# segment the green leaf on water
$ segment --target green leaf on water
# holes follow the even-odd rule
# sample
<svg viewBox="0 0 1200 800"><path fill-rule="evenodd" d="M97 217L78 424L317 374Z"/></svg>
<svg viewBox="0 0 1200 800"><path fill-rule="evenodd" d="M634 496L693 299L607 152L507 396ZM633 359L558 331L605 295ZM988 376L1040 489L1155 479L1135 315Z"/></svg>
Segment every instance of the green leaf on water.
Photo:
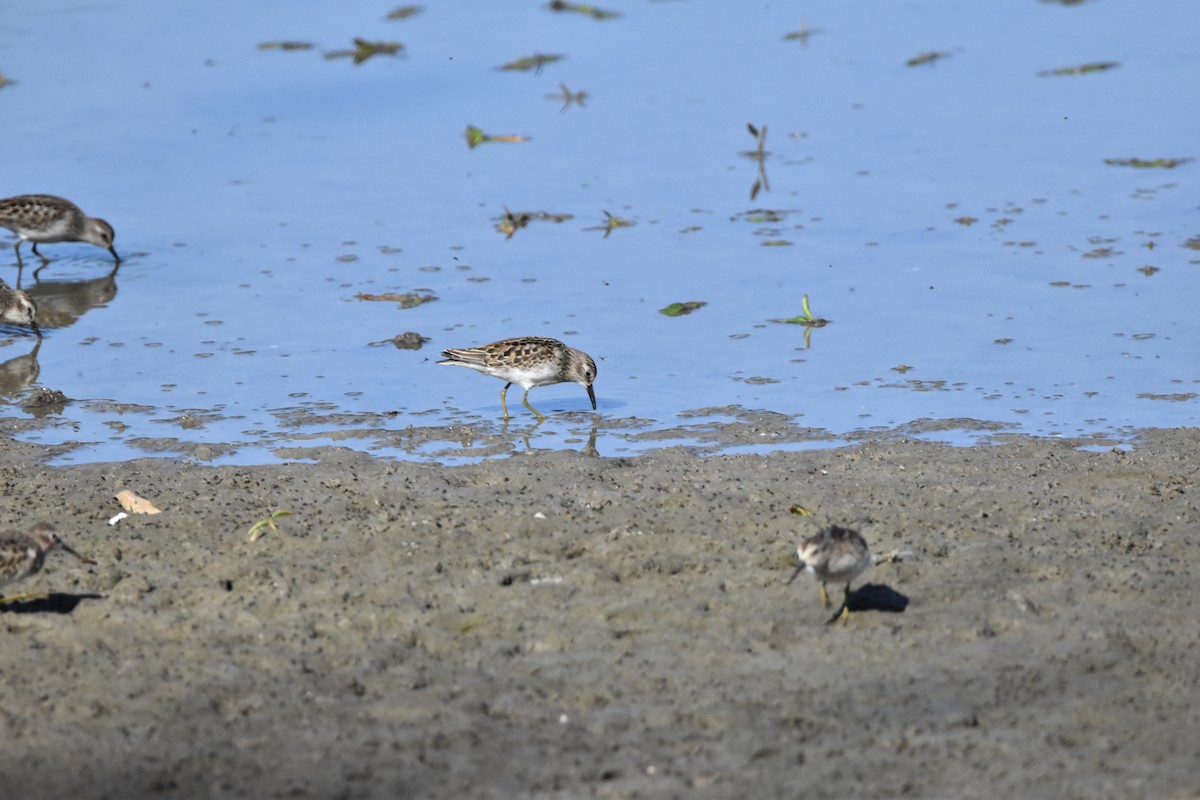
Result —
<svg viewBox="0 0 1200 800"><path fill-rule="evenodd" d="M1192 158L1167 158L1143 159L1134 157L1126 159L1105 159L1105 164L1116 166L1124 166L1136 168L1161 168L1170 169L1182 164L1190 162Z"/></svg>
<svg viewBox="0 0 1200 800"><path fill-rule="evenodd" d="M359 38L354 38L355 49L349 50L330 51L325 54L325 59L352 58L354 64L359 65L376 55L387 55L396 56L404 46L402 43L390 41L370 41Z"/></svg>
<svg viewBox="0 0 1200 800"><path fill-rule="evenodd" d="M1110 70L1120 65L1118 62L1091 62L1075 66L1058 68L1049 70L1044 70L1037 73L1040 77L1055 76L1075 76Z"/></svg>
<svg viewBox="0 0 1200 800"><path fill-rule="evenodd" d="M660 313L670 317L676 317L689 314L708 304L702 301L689 301L687 302L675 302L659 310Z"/></svg>
<svg viewBox="0 0 1200 800"><path fill-rule="evenodd" d="M533 56L529 56L516 59L501 66L497 69L512 71L523 71L534 70L535 74L539 74L543 65L550 63L556 62L565 58L563 55L551 54L534 54Z"/></svg>
<svg viewBox="0 0 1200 800"><path fill-rule="evenodd" d="M773 322L788 324L797 324L812 328L815 327L823 327L831 321L813 315L810 308L808 294L802 295L802 313L794 317L784 319L780 318L769 320Z"/></svg>
<svg viewBox="0 0 1200 800"><path fill-rule="evenodd" d="M490 135L485 133L480 129L472 125L468 125L465 135L469 148L473 149L480 144L487 142L503 142L518 143L530 141L529 137L512 134L502 134Z"/></svg>

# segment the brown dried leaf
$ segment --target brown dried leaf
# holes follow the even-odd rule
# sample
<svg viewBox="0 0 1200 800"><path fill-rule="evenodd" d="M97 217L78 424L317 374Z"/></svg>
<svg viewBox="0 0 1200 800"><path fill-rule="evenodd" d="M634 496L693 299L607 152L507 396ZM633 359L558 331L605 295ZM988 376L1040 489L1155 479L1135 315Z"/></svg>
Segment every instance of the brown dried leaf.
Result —
<svg viewBox="0 0 1200 800"><path fill-rule="evenodd" d="M130 490L124 490L114 495L121 505L127 512L141 514L158 514L162 511L148 500L136 494Z"/></svg>

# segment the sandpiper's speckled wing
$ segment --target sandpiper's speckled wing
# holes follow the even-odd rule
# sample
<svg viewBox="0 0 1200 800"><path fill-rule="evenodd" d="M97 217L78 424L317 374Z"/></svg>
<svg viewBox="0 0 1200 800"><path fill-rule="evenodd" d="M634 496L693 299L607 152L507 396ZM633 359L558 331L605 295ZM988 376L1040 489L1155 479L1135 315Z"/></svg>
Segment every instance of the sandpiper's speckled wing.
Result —
<svg viewBox="0 0 1200 800"><path fill-rule="evenodd" d="M0 224L11 229L48 230L58 225L70 224L68 219L73 213L83 215L76 205L63 198L51 195L23 195L0 200Z"/></svg>
<svg viewBox="0 0 1200 800"><path fill-rule="evenodd" d="M490 367L517 367L533 365L553 358L566 347L563 343L551 337L513 337L477 347L445 349L442 353L443 358L468 364Z"/></svg>
<svg viewBox="0 0 1200 800"><path fill-rule="evenodd" d="M0 536L0 587L16 582L40 570L46 553L31 536L27 534L14 531L1 531Z"/></svg>

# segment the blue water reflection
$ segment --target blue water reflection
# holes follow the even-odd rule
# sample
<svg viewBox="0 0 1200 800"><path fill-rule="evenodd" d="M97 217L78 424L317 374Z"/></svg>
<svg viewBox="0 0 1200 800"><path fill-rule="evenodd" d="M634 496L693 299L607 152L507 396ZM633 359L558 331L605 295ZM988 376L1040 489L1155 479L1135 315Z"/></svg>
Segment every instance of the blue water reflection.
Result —
<svg viewBox="0 0 1200 800"><path fill-rule="evenodd" d="M927 420L984 420L995 426L922 427L913 434L969 442L1011 431L1075 437L1200 423L1196 248L1194 163L1156 170L1108 165L1105 158L1193 158L1200 113L1190 98L1199 61L1193 39L1200 8L1186 0L1143 6L1121 2L965 4L944 0L892 4L786 3L744 9L719 2L609 2L623 16L600 22L540 5L431 3L410 20L386 21L387 3L231 3L189 5L142 2L24 4L5 12L0 106L20 154L7 163L2 194L60 193L113 223L124 262L113 278L107 254L85 245L47 246L54 263L24 287L39 298L92 293L52 320L31 372L28 343L15 328L0 356L33 377L3 397L20 439L51 444L83 442L62 460L105 460L177 452L222 464L303 457L303 449L333 444L391 457L456 461L547 447L624 454L680 442L708 448L707 423L740 419L762 435L729 448L809 447ZM435 366L438 350L523 334L558 336L598 359L598 422L575 384L538 389L547 424L499 420L499 381ZM322 57L357 38L403 41L404 51L356 65ZM57 415L34 417L21 399L41 386L74 400ZM507 211L572 215L564 221L534 220L508 238L496 229ZM797 315L804 294L829 325L815 330L768 321ZM749 199L759 175L747 122L767 129L762 166L771 186ZM567 56L535 72L500 71L500 64L537 53ZM466 126L531 140L466 146ZM1039 72L1106 60L1120 66L1090 74L1041 76ZM379 344L407 330L431 339L419 352ZM416 307L360 298L413 292L438 298ZM708 303L690 316L666 318L657 309L690 300ZM260 50L260 42L312 41L309 51ZM905 60L932 49L947 56L913 68ZM588 98L563 110L560 83ZM604 235L605 211L634 223ZM808 40L785 39L806 19Z"/></svg>

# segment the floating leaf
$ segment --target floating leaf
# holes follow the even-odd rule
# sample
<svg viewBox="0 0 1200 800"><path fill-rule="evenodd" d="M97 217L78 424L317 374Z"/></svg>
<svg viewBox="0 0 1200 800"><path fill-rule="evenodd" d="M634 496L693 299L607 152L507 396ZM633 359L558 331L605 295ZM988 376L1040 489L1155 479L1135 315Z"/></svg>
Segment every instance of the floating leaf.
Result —
<svg viewBox="0 0 1200 800"><path fill-rule="evenodd" d="M530 141L529 137L518 135L509 134L491 135L485 134L481 129L469 124L466 130L465 135L469 148L472 149L481 144L487 142L495 142L518 143Z"/></svg>
<svg viewBox="0 0 1200 800"><path fill-rule="evenodd" d="M912 67L932 63L938 60L950 57L951 53L942 51L927 51L911 58L906 61L907 66Z"/></svg>
<svg viewBox="0 0 1200 800"><path fill-rule="evenodd" d="M409 5L405 6L400 6L395 8L386 15L386 19L393 20L407 19L419 13L423 8L418 5Z"/></svg>
<svg viewBox="0 0 1200 800"><path fill-rule="evenodd" d="M802 295L802 313L794 317L785 319L773 319L769 321L773 322L787 324L799 324L811 328L823 327L831 321L821 318L816 317L812 314L809 304L808 294Z"/></svg>
<svg viewBox="0 0 1200 800"><path fill-rule="evenodd" d="M559 61L566 57L562 55L552 54L537 54L517 59L501 66L497 69L512 71L523 71L534 70L536 74L540 74L543 65Z"/></svg>
<svg viewBox="0 0 1200 800"><path fill-rule="evenodd" d="M808 27L806 21L802 19L798 30L785 34L783 40L796 40L800 41L802 45L806 45L810 36L820 31L820 29L812 29Z"/></svg>
<svg viewBox="0 0 1200 800"><path fill-rule="evenodd" d="M1109 165L1120 166L1125 166L1137 168L1161 168L1170 169L1182 164L1190 162L1192 158L1167 158L1143 159L1134 157L1127 159L1105 159L1105 163Z"/></svg>
<svg viewBox="0 0 1200 800"><path fill-rule="evenodd" d="M615 216L604 210L606 218L605 224L601 226L592 226L584 230L605 230L604 238L608 238L612 231L618 228L627 227L631 227L636 224L631 220Z"/></svg>
<svg viewBox="0 0 1200 800"><path fill-rule="evenodd" d="M588 4L567 2L563 0L554 0L549 4L552 11L565 11L579 13L589 16L597 20L602 20L615 18L620 16L619 12L601 9Z"/></svg>
<svg viewBox="0 0 1200 800"><path fill-rule="evenodd" d="M301 41L270 41L259 43L258 48L264 50L275 49L285 51L296 51L312 49L315 45L313 43Z"/></svg>
<svg viewBox="0 0 1200 800"><path fill-rule="evenodd" d="M115 495L115 497L126 511L132 513L153 515L163 513L152 502L138 495L130 490L122 490Z"/></svg>
<svg viewBox="0 0 1200 800"><path fill-rule="evenodd" d="M377 294L359 293L356 298L365 301L375 301L398 302L402 309L412 308L437 299L433 294L409 293L395 293Z"/></svg>
<svg viewBox="0 0 1200 800"><path fill-rule="evenodd" d="M546 95L547 99L563 100L563 105L559 113L564 113L573 103L581 108L585 107L585 102L588 95L587 91L582 90L573 93L565 84L559 83L560 93Z"/></svg>
<svg viewBox="0 0 1200 800"><path fill-rule="evenodd" d="M760 129L751 123L747 123L747 128L749 132L757 141L756 149L752 151L746 151L741 154L757 161L758 165L758 176L751 189L750 200L754 201L761 190L770 191L769 183L765 169L765 159L769 155L765 148L765 141L768 127L764 124Z"/></svg>
<svg viewBox="0 0 1200 800"><path fill-rule="evenodd" d="M506 235L506 239L510 239L516 231L527 226L532 221L548 221L558 223L564 222L573 218L572 214L554 214L542 211L536 212L512 212L505 208L505 214L496 225L496 229Z"/></svg>
<svg viewBox="0 0 1200 800"><path fill-rule="evenodd" d="M326 59L332 59L350 57L355 65L359 65L376 55L385 55L396 56L404 46L402 43L387 41L370 41L359 38L354 38L355 50L346 50L332 51L325 54Z"/></svg>
<svg viewBox="0 0 1200 800"><path fill-rule="evenodd" d="M1093 62L1071 67L1065 67L1037 72L1038 76L1074 76L1110 70L1120 65L1118 62Z"/></svg>
<svg viewBox="0 0 1200 800"><path fill-rule="evenodd" d="M689 301L687 302L679 302L673 303L659 310L660 313L670 317L675 317L687 315L707 305L707 302Z"/></svg>

